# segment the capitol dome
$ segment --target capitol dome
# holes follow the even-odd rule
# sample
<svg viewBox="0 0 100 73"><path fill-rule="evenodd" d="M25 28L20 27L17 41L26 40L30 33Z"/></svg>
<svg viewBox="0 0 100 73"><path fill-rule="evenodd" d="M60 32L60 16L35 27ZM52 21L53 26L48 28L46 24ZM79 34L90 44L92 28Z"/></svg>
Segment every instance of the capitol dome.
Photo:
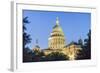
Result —
<svg viewBox="0 0 100 73"><path fill-rule="evenodd" d="M65 39L63 31L61 27L60 26L58 17L57 16L56 23L56 24L53 28L53 30L50 35L49 40L49 48L52 49L60 49L64 47L65 45Z"/></svg>

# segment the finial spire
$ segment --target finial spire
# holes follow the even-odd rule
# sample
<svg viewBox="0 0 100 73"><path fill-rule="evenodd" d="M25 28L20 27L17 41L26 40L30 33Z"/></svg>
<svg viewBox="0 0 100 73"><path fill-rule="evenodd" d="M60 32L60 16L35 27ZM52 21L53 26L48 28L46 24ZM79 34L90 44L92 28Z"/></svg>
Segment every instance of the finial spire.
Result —
<svg viewBox="0 0 100 73"><path fill-rule="evenodd" d="M56 17L56 24L59 25L59 19L60 18Z"/></svg>
<svg viewBox="0 0 100 73"><path fill-rule="evenodd" d="M38 45L38 39L36 39L36 45Z"/></svg>
<svg viewBox="0 0 100 73"><path fill-rule="evenodd" d="M35 48L40 48L38 44L38 39L36 39L36 43Z"/></svg>

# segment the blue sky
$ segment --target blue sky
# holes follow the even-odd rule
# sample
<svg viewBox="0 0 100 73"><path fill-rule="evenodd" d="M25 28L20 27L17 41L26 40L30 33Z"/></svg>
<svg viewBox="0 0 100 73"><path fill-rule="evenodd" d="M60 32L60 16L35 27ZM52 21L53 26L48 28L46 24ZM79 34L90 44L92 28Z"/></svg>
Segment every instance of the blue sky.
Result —
<svg viewBox="0 0 100 73"><path fill-rule="evenodd" d="M34 47L36 44L36 39L38 39L38 43L42 50L43 49L44 49L48 47L48 39L50 35L50 34L52 31L53 27L56 23L56 17L59 17L60 25L63 30L65 37L66 41L66 45L70 43L71 41L75 41L77 42L80 37L83 41L86 37L87 39L87 34L91 26L91 13L74 12L62 12L48 11L44 11L28 10L23 10L23 18L27 16L28 16L28 21L29 19L30 23L26 25L27 30L27 34L28 32L31 36L32 40L30 44L28 45L30 48L30 49L34 48Z"/></svg>

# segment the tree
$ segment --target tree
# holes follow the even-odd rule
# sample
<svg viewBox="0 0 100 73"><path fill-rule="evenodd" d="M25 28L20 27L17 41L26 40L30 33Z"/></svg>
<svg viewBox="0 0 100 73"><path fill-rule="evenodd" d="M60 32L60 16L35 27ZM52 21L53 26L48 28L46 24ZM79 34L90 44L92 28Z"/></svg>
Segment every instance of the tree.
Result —
<svg viewBox="0 0 100 73"><path fill-rule="evenodd" d="M82 48L82 50L80 50L80 52L77 57L78 61L80 59L91 59L91 30L89 30L88 35L87 33L88 38L84 39L84 44ZM81 45L81 42L80 43Z"/></svg>
<svg viewBox="0 0 100 73"><path fill-rule="evenodd" d="M78 40L78 45L82 46L80 47L83 48L83 42L81 38Z"/></svg>
<svg viewBox="0 0 100 73"><path fill-rule="evenodd" d="M32 55L32 60L33 62L37 62L42 61L42 56L44 55L43 52L36 50L35 50Z"/></svg>
<svg viewBox="0 0 100 73"><path fill-rule="evenodd" d="M29 35L27 32L27 27L26 29L25 25L31 23L28 21L28 17L24 17L26 18L23 18L23 46L24 50L27 46L27 44L31 43L30 33Z"/></svg>
<svg viewBox="0 0 100 73"><path fill-rule="evenodd" d="M90 29L88 34L86 35L89 37L84 40L84 47L85 57L83 58L87 59L91 59L91 31Z"/></svg>
<svg viewBox="0 0 100 73"><path fill-rule="evenodd" d="M64 60L68 60L68 59L67 55L64 54L60 52L51 52L53 53L48 54L45 59L48 61L57 61Z"/></svg>
<svg viewBox="0 0 100 73"><path fill-rule="evenodd" d="M24 26L27 24L29 24L28 17L24 17L26 18L23 18L23 62L27 62L32 61L31 51L27 45L28 44L31 42L30 34L27 33L27 28Z"/></svg>

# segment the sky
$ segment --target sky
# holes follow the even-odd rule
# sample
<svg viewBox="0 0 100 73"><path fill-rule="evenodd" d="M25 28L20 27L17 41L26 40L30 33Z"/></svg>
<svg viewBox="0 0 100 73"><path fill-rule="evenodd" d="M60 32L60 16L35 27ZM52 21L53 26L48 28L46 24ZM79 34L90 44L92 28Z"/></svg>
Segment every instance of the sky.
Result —
<svg viewBox="0 0 100 73"><path fill-rule="evenodd" d="M38 39L38 45L39 45L41 49L45 49L48 48L48 38L50 37L50 33L52 32L54 25L55 27L56 21L56 17L60 18L59 19L60 25L64 33L66 42L66 45L73 41L77 42L79 38L80 40L80 37L83 41L86 37L87 39L87 34L89 30L91 27L91 13L74 12L62 12L56 11L58 12L54 11L45 11L29 10L23 10L23 18L28 16L28 19L30 23L28 24L26 24L27 32L29 34L30 34L32 39L30 44L28 45L30 49L33 49L34 48L36 44L36 40Z"/></svg>

